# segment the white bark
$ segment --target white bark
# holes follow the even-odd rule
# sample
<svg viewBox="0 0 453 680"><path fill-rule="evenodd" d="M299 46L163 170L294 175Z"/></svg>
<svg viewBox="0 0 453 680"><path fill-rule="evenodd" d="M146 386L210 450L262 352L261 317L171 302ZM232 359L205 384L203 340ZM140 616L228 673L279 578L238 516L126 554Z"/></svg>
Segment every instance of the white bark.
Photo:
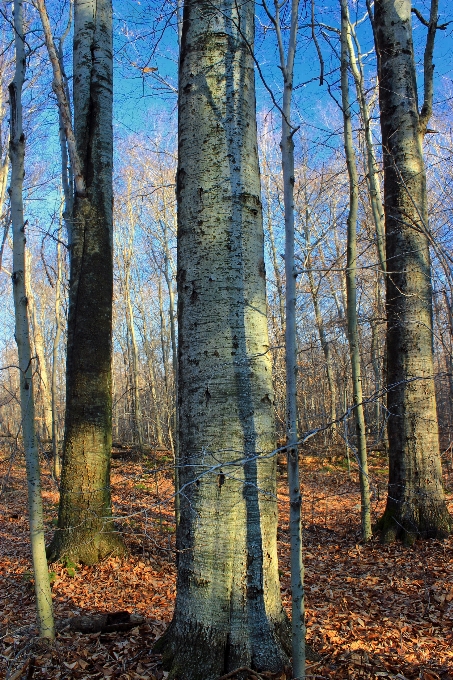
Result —
<svg viewBox="0 0 453 680"><path fill-rule="evenodd" d="M291 106L293 86L294 65L297 37L299 0L292 0L291 9L289 42L286 56L284 46L280 16L280 5L278 0L274 0L275 16L268 12L276 31L283 81L283 91L281 149L284 194L285 232L285 275L286 279L285 318L286 407L286 427L289 495L290 501L291 585L292 619L292 658L294 678L303 678L305 674L305 633L304 566L302 556L301 498L297 428L297 342L296 319L296 272L294 254L294 136L295 129L291 124Z"/></svg>
<svg viewBox="0 0 453 680"><path fill-rule="evenodd" d="M358 182L349 97L348 68L348 35L350 31L347 9L347 0L341 0L341 84L344 127L344 146L349 178L350 200L348 217L347 258L346 280L347 284L347 301L348 337L350 352L352 373L354 412L356 424L359 471L361 494L361 504L362 536L364 541L369 541L372 535L371 522L370 495L366 443L366 435L363 402L359 336L358 332L357 311L356 271L357 267L357 222L358 200Z"/></svg>
<svg viewBox="0 0 453 680"><path fill-rule="evenodd" d="M379 172L372 135L370 109L366 98L362 63L359 49L357 58L353 42L358 46L358 43L350 22L347 2L345 8L348 26L346 33L347 46L349 55L349 63L356 87L357 98L363 123L366 151L367 180L374 223L375 225L377 250L381 271L385 276L386 268L385 245L385 222L379 177Z"/></svg>
<svg viewBox="0 0 453 680"><path fill-rule="evenodd" d="M71 112L69 102L67 96L67 91L59 57L54 41L47 11L46 5L44 0L35 0L44 31L45 40L54 75L53 88L56 95L61 118L64 127L72 168L73 168L76 191L79 197L84 197L86 194L86 188L85 181L82 170L82 166L78 151L72 123Z"/></svg>
<svg viewBox="0 0 453 680"><path fill-rule="evenodd" d="M31 542L39 631L41 637L53 639L55 634L51 592L47 564L44 537L44 526L38 449L36 441L32 360L30 348L30 332L27 297L25 287L25 245L26 241L23 202L23 188L25 145L25 138L22 125L22 90L25 73L25 59L23 24L23 0L14 0L14 23L15 33L16 67L14 79L9 87L10 103L10 132L11 183L10 192L13 233L13 288L15 315L15 332L19 358L21 411L23 437L27 472L28 502Z"/></svg>

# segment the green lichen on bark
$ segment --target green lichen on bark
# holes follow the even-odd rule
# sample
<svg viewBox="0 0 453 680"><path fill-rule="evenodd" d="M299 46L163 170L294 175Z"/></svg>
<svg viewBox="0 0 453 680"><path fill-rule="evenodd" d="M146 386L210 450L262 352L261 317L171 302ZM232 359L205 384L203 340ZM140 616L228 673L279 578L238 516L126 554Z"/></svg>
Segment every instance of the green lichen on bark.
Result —
<svg viewBox="0 0 453 680"><path fill-rule="evenodd" d="M86 195L75 197L71 234L66 385L66 408L58 525L48 552L50 560L69 558L75 562L93 564L111 554L124 553L124 545L112 522L110 482L110 461L112 437L112 402L111 389L113 270L112 233L113 227L112 202L113 135L112 128L112 0L76 0L74 7L74 119L77 147L86 186ZM93 49L96 44L96 60Z"/></svg>

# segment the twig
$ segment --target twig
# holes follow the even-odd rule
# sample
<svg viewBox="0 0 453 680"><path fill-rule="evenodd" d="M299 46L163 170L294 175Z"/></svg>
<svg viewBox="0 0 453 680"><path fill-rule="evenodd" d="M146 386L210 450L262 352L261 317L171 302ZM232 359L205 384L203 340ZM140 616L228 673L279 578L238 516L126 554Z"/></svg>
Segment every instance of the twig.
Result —
<svg viewBox="0 0 453 680"><path fill-rule="evenodd" d="M226 680L242 672L246 672L261 680L263 680L263 676L262 676L258 673L250 668L246 666L244 666L230 672L220 677L219 680Z"/></svg>

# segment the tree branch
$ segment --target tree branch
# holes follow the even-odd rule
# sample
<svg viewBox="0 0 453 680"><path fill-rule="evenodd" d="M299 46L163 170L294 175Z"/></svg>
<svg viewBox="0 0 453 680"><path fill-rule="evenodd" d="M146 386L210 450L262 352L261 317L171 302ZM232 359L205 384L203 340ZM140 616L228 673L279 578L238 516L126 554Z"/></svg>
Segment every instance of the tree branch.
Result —
<svg viewBox="0 0 453 680"><path fill-rule="evenodd" d="M434 85L433 80L434 70L433 57L435 37L437 28L438 10L438 0L432 0L431 4L429 24L423 20L423 23L428 26L428 30L424 55L424 99L422 108L420 112L419 121L419 133L424 136L426 132L428 122L432 114L433 94Z"/></svg>
<svg viewBox="0 0 453 680"><path fill-rule="evenodd" d="M312 38L316 48L320 65L320 73L319 82L320 86L322 86L324 81L324 63L321 50L316 36L315 29L315 0L311 0L311 22Z"/></svg>

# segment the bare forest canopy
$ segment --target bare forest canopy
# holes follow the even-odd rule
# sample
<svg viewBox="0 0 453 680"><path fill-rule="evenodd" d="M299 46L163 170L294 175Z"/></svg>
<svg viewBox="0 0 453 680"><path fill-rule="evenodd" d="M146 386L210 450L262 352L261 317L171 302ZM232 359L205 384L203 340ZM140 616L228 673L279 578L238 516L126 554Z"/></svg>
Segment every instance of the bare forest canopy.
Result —
<svg viewBox="0 0 453 680"><path fill-rule="evenodd" d="M391 677L401 680L451 680L451 614L453 397L453 85L451 65L453 18L446 0L300 0L244 2L184 0L0 0L0 504L0 522L5 524L0 570L9 581L2 602L5 677L108 677L183 680ZM24 573L34 584L40 642L36 643L32 593L25 594L26 615L10 616ZM386 567L397 570L402 601L381 597ZM32 559L25 553L27 483ZM364 579L364 592L341 590L356 577ZM405 573L411 548L418 577ZM139 597L130 595L130 582L141 580ZM415 600L415 588L424 588L427 600ZM39 645L56 638L51 653ZM305 592L303 552L308 560ZM94 645L81 652L87 635ZM127 583L127 598L117 583Z"/></svg>

